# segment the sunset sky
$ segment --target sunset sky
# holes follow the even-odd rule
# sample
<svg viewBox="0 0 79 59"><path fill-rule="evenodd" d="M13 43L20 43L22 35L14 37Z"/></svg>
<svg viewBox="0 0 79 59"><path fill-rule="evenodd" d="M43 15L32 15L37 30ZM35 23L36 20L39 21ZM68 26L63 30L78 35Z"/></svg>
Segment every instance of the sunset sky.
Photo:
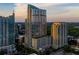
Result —
<svg viewBox="0 0 79 59"><path fill-rule="evenodd" d="M46 9L47 11L47 21L68 21L79 22L79 4L77 3L62 3L64 4L58 3L39 3L35 4L31 3L31 4L36 6L42 9ZM3 3L1 4L0 2L0 16L7 16L11 14L12 14L14 8L15 13L15 17L17 22L24 22L24 21L26 17L26 8L27 4L25 3L13 4L15 3Z"/></svg>

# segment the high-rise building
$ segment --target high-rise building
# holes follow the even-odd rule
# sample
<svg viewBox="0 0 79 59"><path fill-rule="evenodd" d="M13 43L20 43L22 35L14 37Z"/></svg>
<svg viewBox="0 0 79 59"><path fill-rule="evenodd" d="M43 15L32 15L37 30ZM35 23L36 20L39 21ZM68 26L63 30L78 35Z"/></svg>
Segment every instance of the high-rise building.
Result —
<svg viewBox="0 0 79 59"><path fill-rule="evenodd" d="M55 49L63 47L65 45L67 45L67 24L63 22L54 22L52 25L51 29L51 33L52 41L53 48L55 48Z"/></svg>
<svg viewBox="0 0 79 59"><path fill-rule="evenodd" d="M32 13L31 15L32 11L31 7L32 6L28 5L27 5L26 9L27 7L27 12L25 13L27 13L25 21L25 41L24 39L25 45L26 47L30 47L31 49L32 45L32 37L31 33L32 35L31 26L31 21Z"/></svg>
<svg viewBox="0 0 79 59"><path fill-rule="evenodd" d="M26 45L28 45L29 47L33 47L33 48L37 47L39 49L39 48L44 48L45 47L45 45L48 45L44 41L47 41L47 42L51 40L49 40L44 38L48 38L48 36L46 36L47 35L47 19L46 19L46 10L43 9L41 9L37 7L36 6L30 5L28 4L28 6L27 6L27 18L26 18L26 23L25 23L25 26L26 26L26 31L25 32L26 35L25 35L25 43L26 43ZM37 43L34 42L37 41L39 43L40 46L39 47ZM43 44L41 45L41 43ZM36 47L35 45L37 45ZM39 43L40 40L40 43ZM44 44L44 45L43 45ZM41 47L40 47L41 46Z"/></svg>
<svg viewBox="0 0 79 59"><path fill-rule="evenodd" d="M35 37L39 37L43 36L47 34L47 25L46 14L46 10L37 8L38 7L32 6L31 5L32 11L32 15L31 19L32 27L32 36Z"/></svg>
<svg viewBox="0 0 79 59"><path fill-rule="evenodd" d="M7 17L0 16L0 50L3 50L7 52L8 53L13 51L14 50L15 36L14 28L15 24L15 19L14 15L15 16L13 11L13 14Z"/></svg>

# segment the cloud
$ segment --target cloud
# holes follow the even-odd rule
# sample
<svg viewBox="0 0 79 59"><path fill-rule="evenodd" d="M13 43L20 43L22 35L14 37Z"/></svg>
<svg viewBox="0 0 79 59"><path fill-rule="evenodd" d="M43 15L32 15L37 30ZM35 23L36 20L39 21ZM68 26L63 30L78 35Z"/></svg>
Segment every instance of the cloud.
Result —
<svg viewBox="0 0 79 59"><path fill-rule="evenodd" d="M12 11L0 10L0 16L4 16L6 17L13 14L11 13L14 11Z"/></svg>
<svg viewBox="0 0 79 59"><path fill-rule="evenodd" d="M49 18L47 19L48 21L56 21L59 20L59 21L68 21L68 20L65 20L66 18L69 18L70 19L71 18L72 19L72 18L75 19L76 18L79 19L78 17L79 17L79 4L70 4L70 3L67 4L66 2L65 4L60 4L60 3L31 3L33 5L37 7L42 9L46 9L47 10L47 18ZM27 4L21 3L21 4L15 4L15 8L14 9L15 9L15 14L17 19L19 19L21 21L21 20L24 21L25 18L26 18L27 15ZM65 18L65 19L64 18ZM18 20L17 21L18 21ZM73 20L72 20L73 21ZM78 21L78 20L77 20Z"/></svg>
<svg viewBox="0 0 79 59"><path fill-rule="evenodd" d="M60 3L31 3L31 4L40 8L45 8L52 7L58 5L60 5Z"/></svg>
<svg viewBox="0 0 79 59"><path fill-rule="evenodd" d="M25 3L26 4L22 3L15 3L17 4L13 4L15 5L14 9L15 11L15 15L16 21L20 21L18 20L22 21L20 20L24 21L27 15L27 4ZM47 3L30 3L33 5L37 7L45 9L45 7L51 6L53 4Z"/></svg>
<svg viewBox="0 0 79 59"><path fill-rule="evenodd" d="M52 5L46 8L48 12L47 14L48 16L48 21L58 21L56 20L60 21L74 21L74 18L75 19L79 19L79 4L76 4L72 3L74 4L70 4L68 3L67 5L67 3L65 4ZM77 20L76 20L75 21L79 21ZM66 20L66 19L67 19L68 20Z"/></svg>
<svg viewBox="0 0 79 59"><path fill-rule="evenodd" d="M30 3L33 5L37 6L41 8L47 7L53 5L50 3Z"/></svg>
<svg viewBox="0 0 79 59"><path fill-rule="evenodd" d="M0 3L0 16L8 16L12 14L13 12L13 7L14 7L13 3Z"/></svg>
<svg viewBox="0 0 79 59"><path fill-rule="evenodd" d="M15 11L15 15L16 19L20 19L24 20L26 18L27 14L27 4L21 3L17 4L16 3L14 9Z"/></svg>

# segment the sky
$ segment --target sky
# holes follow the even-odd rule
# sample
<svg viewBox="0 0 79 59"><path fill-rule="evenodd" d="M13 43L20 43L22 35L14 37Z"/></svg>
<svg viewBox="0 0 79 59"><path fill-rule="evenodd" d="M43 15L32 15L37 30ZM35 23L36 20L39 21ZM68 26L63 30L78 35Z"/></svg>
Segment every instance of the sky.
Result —
<svg viewBox="0 0 79 59"><path fill-rule="evenodd" d="M29 3L31 4L38 7L42 9L46 9L47 13L47 21L50 22L55 22L53 21L62 22L79 22L79 3ZM26 17L26 13L27 15L26 10L27 4L25 3L0 3L0 16L10 16L8 15L12 14L13 10L15 11L15 18L16 22L24 22Z"/></svg>

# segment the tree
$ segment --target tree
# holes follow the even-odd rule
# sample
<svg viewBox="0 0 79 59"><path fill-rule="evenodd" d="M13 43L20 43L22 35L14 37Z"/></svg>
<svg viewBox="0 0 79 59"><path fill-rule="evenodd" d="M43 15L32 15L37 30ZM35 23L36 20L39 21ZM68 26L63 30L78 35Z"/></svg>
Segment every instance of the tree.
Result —
<svg viewBox="0 0 79 59"><path fill-rule="evenodd" d="M67 45L63 47L64 52L73 52L75 50L73 49L68 45Z"/></svg>
<svg viewBox="0 0 79 59"><path fill-rule="evenodd" d="M72 40L68 41L68 44L71 45L77 45L77 40Z"/></svg>
<svg viewBox="0 0 79 59"><path fill-rule="evenodd" d="M44 50L46 51L42 52L47 55L48 55L52 52L56 50L55 49L51 47L48 48Z"/></svg>
<svg viewBox="0 0 79 59"><path fill-rule="evenodd" d="M0 55L3 55L7 53L6 51L1 50L0 53Z"/></svg>
<svg viewBox="0 0 79 59"><path fill-rule="evenodd" d="M75 38L79 37L79 28L76 28L72 26L68 28L68 35L73 36Z"/></svg>

